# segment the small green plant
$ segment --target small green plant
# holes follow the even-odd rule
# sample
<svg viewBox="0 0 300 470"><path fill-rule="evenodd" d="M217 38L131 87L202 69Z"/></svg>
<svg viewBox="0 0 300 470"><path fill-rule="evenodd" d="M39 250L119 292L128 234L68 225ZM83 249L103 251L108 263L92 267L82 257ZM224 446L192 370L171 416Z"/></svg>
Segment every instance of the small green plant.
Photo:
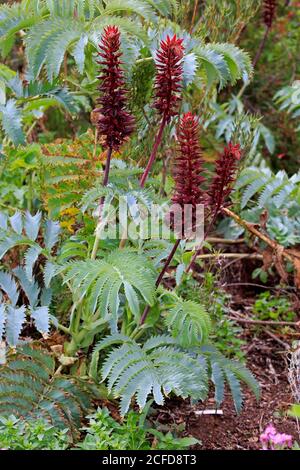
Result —
<svg viewBox="0 0 300 470"><path fill-rule="evenodd" d="M293 321L297 314L293 311L292 306L289 300L285 297L276 297L272 295L269 290L260 294L257 299L253 307L253 311L256 317L261 320L270 320Z"/></svg>
<svg viewBox="0 0 300 470"><path fill-rule="evenodd" d="M68 429L59 430L44 419L32 420L24 421L11 414L8 418L0 417L0 448L3 450L64 450L69 446Z"/></svg>
<svg viewBox="0 0 300 470"><path fill-rule="evenodd" d="M216 289L214 293L214 301L209 310L211 311L213 318L212 338L214 339L214 343L218 350L227 356L241 360L245 360L245 354L241 347L247 343L240 337L242 330L242 328L233 321L229 319L227 315L229 312L229 304L231 299L230 295L220 289Z"/></svg>
<svg viewBox="0 0 300 470"><path fill-rule="evenodd" d="M223 290L217 286L216 277L212 272L204 272L204 278L201 291L199 291L199 284L192 284L193 281L189 280L184 282L186 294L189 290L188 298L195 298L198 292L199 300L201 299L211 319L211 333L210 338L213 338L213 343L220 352L228 357L243 360L245 359L245 352L240 348L247 343L240 337L242 330L242 328L233 321L228 318L231 296Z"/></svg>
<svg viewBox="0 0 300 470"><path fill-rule="evenodd" d="M99 409L93 414L88 417L89 421L89 425L81 429L87 433L82 443L78 443L77 447L82 450L141 450L158 449L167 450L178 449L182 450L200 442L192 437L181 438L177 438L170 431L166 434L150 427L146 421L146 415L150 402L148 405L142 414L131 411L127 414L126 418L120 423L113 419L107 408Z"/></svg>

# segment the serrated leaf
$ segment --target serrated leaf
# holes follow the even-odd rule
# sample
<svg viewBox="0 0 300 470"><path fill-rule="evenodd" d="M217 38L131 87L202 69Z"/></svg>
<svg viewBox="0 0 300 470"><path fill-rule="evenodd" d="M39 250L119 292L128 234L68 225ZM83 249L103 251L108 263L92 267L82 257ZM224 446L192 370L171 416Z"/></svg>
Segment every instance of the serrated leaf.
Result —
<svg viewBox="0 0 300 470"><path fill-rule="evenodd" d="M10 274L2 271L0 271L0 288L7 294L12 305L14 306L16 305L18 301L19 295L16 282Z"/></svg>
<svg viewBox="0 0 300 470"><path fill-rule="evenodd" d="M184 56L183 65L183 80L184 86L186 86L190 84L194 79L196 74L197 68L197 59L195 54L193 53L189 53Z"/></svg>
<svg viewBox="0 0 300 470"><path fill-rule="evenodd" d="M55 274L56 270L56 265L53 263L47 260L45 265L44 272L44 280L45 286L47 289L50 285L52 279Z"/></svg>
<svg viewBox="0 0 300 470"><path fill-rule="evenodd" d="M210 318L203 305L196 303L196 302L178 299L174 307L167 313L165 321L174 338L176 338L183 347L198 346L207 341L211 326Z"/></svg>
<svg viewBox="0 0 300 470"><path fill-rule="evenodd" d="M88 37L86 34L82 34L79 40L75 46L73 50L73 55L78 69L80 73L83 73L84 68L85 54L85 46L87 45L88 41Z"/></svg>
<svg viewBox="0 0 300 470"><path fill-rule="evenodd" d="M0 119L2 116L2 124L3 128L7 135L13 143L15 145L20 145L25 144L25 137L22 128L22 118L21 113L14 99L9 99L5 105L0 105Z"/></svg>
<svg viewBox="0 0 300 470"><path fill-rule="evenodd" d="M112 390L114 397L121 397L120 409L122 416L128 411L132 398L135 397L139 406L144 408L148 396L152 391L154 400L157 404L163 404L165 395L169 394L173 390L177 395L185 397L190 396L200 399L205 397L208 391L206 370L203 363L196 358L192 358L188 353L181 351L174 345L146 349L138 344L133 339L129 339L122 345L112 350L104 361L102 368L102 379L108 378L108 389ZM153 343L166 344L166 338L155 337ZM104 345L100 343L96 347L97 353ZM105 338L104 343L108 344L108 338ZM113 343L116 339L116 335L113 335ZM174 341L169 337L170 342Z"/></svg>
<svg viewBox="0 0 300 470"><path fill-rule="evenodd" d="M139 301L138 296L132 285L125 281L124 284L124 289L126 298L128 302L130 308L133 314L136 318L139 316Z"/></svg>
<svg viewBox="0 0 300 470"><path fill-rule="evenodd" d="M7 230L8 218L6 214L0 212L0 229L5 231Z"/></svg>
<svg viewBox="0 0 300 470"><path fill-rule="evenodd" d="M26 51L29 62L29 72L35 79L40 73L43 65L45 65L49 81L58 76L65 53L72 42L79 38L83 32L83 24L79 19L54 17L41 22L32 28L26 39Z"/></svg>
<svg viewBox="0 0 300 470"><path fill-rule="evenodd" d="M6 308L5 304L0 303L0 342L1 344L3 334L4 334L5 329L6 315Z"/></svg>
<svg viewBox="0 0 300 470"><path fill-rule="evenodd" d="M49 309L47 306L42 306L31 310L31 316L33 317L35 324L36 327L39 332L44 335L48 333L49 331L50 326Z"/></svg>
<svg viewBox="0 0 300 470"><path fill-rule="evenodd" d="M150 4L143 1L137 0L111 0L106 4L105 13L108 15L118 13L124 11L133 13L141 15L145 19L154 23L158 22L157 21L157 16Z"/></svg>
<svg viewBox="0 0 300 470"><path fill-rule="evenodd" d="M37 212L34 216L32 215L27 211L26 210L25 217L25 221L24 223L25 231L27 235L31 240L35 241L38 235L39 229L40 228L41 216L42 216L41 212Z"/></svg>
<svg viewBox="0 0 300 470"><path fill-rule="evenodd" d="M21 212L17 211L14 215L9 218L11 226L16 233L20 235L22 233L23 227L23 218Z"/></svg>
<svg viewBox="0 0 300 470"><path fill-rule="evenodd" d="M268 150L271 154L273 154L275 150L275 140L273 135L271 131L267 127L262 124L259 125L259 130L265 142L265 144Z"/></svg>
<svg viewBox="0 0 300 470"><path fill-rule="evenodd" d="M50 288L43 288L41 292L40 299L40 304L43 306L49 306L51 302L52 298L52 289Z"/></svg>
<svg viewBox="0 0 300 470"><path fill-rule="evenodd" d="M51 251L54 246L57 242L59 237L60 231L60 227L59 222L55 222L50 220L47 220L45 224L45 232L44 236L45 246L47 250Z"/></svg>
<svg viewBox="0 0 300 470"><path fill-rule="evenodd" d="M13 272L19 280L20 284L28 299L31 307L33 308L36 306L38 298L40 291L40 289L37 283L28 279L25 269L19 266L13 270Z"/></svg>
<svg viewBox="0 0 300 470"><path fill-rule="evenodd" d="M179 263L176 269L176 274L175 276L176 282L177 287L180 283L185 270L185 264L183 263Z"/></svg>
<svg viewBox="0 0 300 470"><path fill-rule="evenodd" d="M32 273L34 265L36 262L39 256L43 249L39 246L34 246L29 248L26 252L24 256L25 258L25 270L29 281L33 281L33 273Z"/></svg>
<svg viewBox="0 0 300 470"><path fill-rule="evenodd" d="M215 386L215 400L218 407L222 402L223 402L225 389L225 381L223 372L221 368L217 362L212 363L212 380Z"/></svg>
<svg viewBox="0 0 300 470"><path fill-rule="evenodd" d="M0 368L1 383L0 388L0 415L8 418L13 413L20 421L25 423L29 420L35 421L41 417L60 430L68 429L69 437L78 439L78 430L84 417L88 413L91 402L91 392L88 384L75 377L61 376L55 376L55 361L46 349L40 349L35 345L26 344L18 347L16 352L9 355L6 365Z"/></svg>
<svg viewBox="0 0 300 470"><path fill-rule="evenodd" d="M6 339L8 344L12 347L16 347L18 343L20 334L22 330L22 327L25 321L25 316L26 310L24 305L19 308L13 307L9 305L7 307L6 334Z"/></svg>

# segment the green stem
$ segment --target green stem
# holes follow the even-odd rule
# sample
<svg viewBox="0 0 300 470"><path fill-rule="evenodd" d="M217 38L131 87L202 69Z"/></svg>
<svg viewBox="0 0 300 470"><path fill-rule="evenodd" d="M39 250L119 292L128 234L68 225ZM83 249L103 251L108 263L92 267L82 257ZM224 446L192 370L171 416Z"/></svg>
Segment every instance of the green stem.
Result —
<svg viewBox="0 0 300 470"><path fill-rule="evenodd" d="M28 182L28 187L27 204L27 208L30 213L31 213L32 209L33 190L33 172L31 172L29 173Z"/></svg>
<svg viewBox="0 0 300 470"><path fill-rule="evenodd" d="M70 335L70 329L59 323L57 324L57 328L66 334Z"/></svg>
<svg viewBox="0 0 300 470"><path fill-rule="evenodd" d="M135 64L136 63L137 64L147 62L153 61L154 60L152 56L150 57L143 58L136 60Z"/></svg>
<svg viewBox="0 0 300 470"><path fill-rule="evenodd" d="M91 256L91 259L96 259L96 257L99 245L101 234L101 224L102 214L104 202L104 196L102 196L100 200L99 207L99 221L96 230L96 232L94 244ZM112 151L112 147L109 147L107 151L105 170L104 174L103 183L104 188L108 183L110 167Z"/></svg>

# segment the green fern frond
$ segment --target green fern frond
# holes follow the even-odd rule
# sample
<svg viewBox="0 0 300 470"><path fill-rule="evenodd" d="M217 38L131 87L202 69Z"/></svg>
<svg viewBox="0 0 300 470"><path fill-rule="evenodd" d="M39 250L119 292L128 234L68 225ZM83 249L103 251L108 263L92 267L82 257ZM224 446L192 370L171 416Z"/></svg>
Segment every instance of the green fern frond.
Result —
<svg viewBox="0 0 300 470"><path fill-rule="evenodd" d="M41 254L42 250L44 255L50 254L52 249L57 242L60 232L60 227L59 223L48 220L47 219L43 225L43 229L45 248L41 250L41 246L35 241L40 230L41 226L41 218L40 213L33 215L26 213L24 219L20 212L16 211L14 215L9 218L9 226L6 219L6 224L3 229L0 226L0 260L11 248L23 245L34 248ZM33 249L26 255L30 260L34 253ZM29 273L30 268L28 268Z"/></svg>
<svg viewBox="0 0 300 470"><path fill-rule="evenodd" d="M259 385L249 370L242 365L226 358L214 348L210 346L190 350L182 349L176 339L166 335L150 337L142 346L131 338L118 334L114 334L105 338L96 345L93 352L90 370L90 374L96 381L98 377L98 365L100 352L107 349L111 349L101 367L101 375L102 381L107 380L108 387L115 397L121 399L121 411L123 415L127 412L131 401L134 397L141 410L144 407L148 396L152 393L156 403L162 404L165 397L172 393L185 398L189 396L196 400L203 400L207 397L210 377L215 386L215 398L218 406L224 399L225 383L229 385L237 412L241 410L243 398L240 381L248 386L259 399Z"/></svg>
<svg viewBox="0 0 300 470"><path fill-rule="evenodd" d="M197 46L194 50L199 63L199 69L204 68L206 74L208 86L210 86L215 82L219 83L221 88L227 83L230 78L230 75L228 66L222 55L212 49L211 45L200 45L202 46Z"/></svg>
<svg viewBox="0 0 300 470"><path fill-rule="evenodd" d="M150 22L157 23L157 16L154 9L150 2L145 1L141 0L111 0L106 3L105 9L103 11L104 14L107 15L125 12L128 13L140 15L141 17Z"/></svg>
<svg viewBox="0 0 300 470"><path fill-rule="evenodd" d="M238 413L241 411L243 403L243 396L240 382L242 382L249 387L254 394L257 400L260 398L260 389L259 384L250 371L244 366L237 361L229 360L213 347L211 346L207 346L202 349L208 360L211 372L211 378L215 387L215 400L218 406L220 405L224 398L225 383L227 383L230 389L235 408Z"/></svg>
<svg viewBox="0 0 300 470"><path fill-rule="evenodd" d="M6 417L12 414L23 420L33 419L42 416L59 429L68 428L73 435L77 434L83 418L90 407L90 394L86 386L78 379L55 375L55 360L45 351L26 345L9 355L7 365L0 367L1 380L0 391L0 415Z"/></svg>
<svg viewBox="0 0 300 470"><path fill-rule="evenodd" d="M268 176L261 177L260 178L254 181L249 185L245 191L242 196L241 203L241 208L247 207L246 206L252 197L256 195L265 188L267 184L269 184L272 180L273 179Z"/></svg>
<svg viewBox="0 0 300 470"><path fill-rule="evenodd" d="M242 194L241 203L242 208L246 207L250 200L255 198L258 203L258 207L262 208L274 201L276 207L280 208L286 200L287 196L295 191L299 185L300 180L300 176L296 174L290 179L284 171L280 171L274 175L269 168L259 169L250 167L242 171L235 185L235 189L240 190Z"/></svg>
<svg viewBox="0 0 300 470"><path fill-rule="evenodd" d="M175 339L166 334L164 335L151 336L148 340L146 340L142 348L146 351L150 351L157 348L165 346L172 345L176 344L176 343Z"/></svg>
<svg viewBox="0 0 300 470"><path fill-rule="evenodd" d="M46 220L45 225L44 240L46 249L50 251L51 253L52 248L55 246L58 241L61 230L58 221Z"/></svg>
<svg viewBox="0 0 300 470"><path fill-rule="evenodd" d="M21 235L14 234L10 234L12 235L6 237L6 238L1 240L1 237L0 240L0 259L10 250L15 247L25 245L31 246L35 246L37 244L31 240Z"/></svg>
<svg viewBox="0 0 300 470"><path fill-rule="evenodd" d="M121 398L120 410L122 415L127 414L131 401L134 396L138 405L142 410L146 404L148 396L152 393L156 403L163 404L165 396L173 392L182 397L192 396L196 399L203 399L207 394L207 381L206 364L190 356L175 346L166 346L146 348L131 340L112 350L107 357L102 366L102 380L108 379L108 386L115 396ZM161 339L156 338L156 342L165 344L166 338Z"/></svg>
<svg viewBox="0 0 300 470"><path fill-rule="evenodd" d="M140 39L143 43L148 44L148 38L139 21L135 21L129 18L113 15L103 15L95 18L93 22L89 26L89 39L94 46L97 47L99 43L100 38L103 28L107 26L112 24L118 27L123 35L127 33L131 37Z"/></svg>
<svg viewBox="0 0 300 470"><path fill-rule="evenodd" d="M300 174L298 173L290 177L283 171L280 171L275 174L268 168L259 169L250 167L243 170L240 175L236 183L235 187L239 192L241 209L244 209L241 214L242 217L252 223L260 223L260 217L265 208L267 211L266 229L271 238L286 247L297 245L299 238L299 225L296 216L300 210L300 201L298 197L300 189Z"/></svg>
<svg viewBox="0 0 300 470"><path fill-rule="evenodd" d="M253 69L249 55L241 49L229 43L210 43L197 45L193 49L193 51L196 55L199 65L199 71L203 68L206 74L207 81L209 88L214 82L219 83L220 90L228 83L235 84L237 80L242 79L246 82L250 80L253 74Z"/></svg>
<svg viewBox="0 0 300 470"><path fill-rule="evenodd" d="M291 182L286 182L284 183L282 188L280 188L279 192L274 197L274 202L276 206L276 207L281 208L283 207L287 200L289 200L292 196L293 192L298 189L294 182L289 181Z"/></svg>
<svg viewBox="0 0 300 470"><path fill-rule="evenodd" d="M261 170L261 169L254 167L249 167L245 169L240 172L238 179L235 184L235 189L237 189L238 190L247 186L260 177L263 171L263 174L268 173L269 176L271 176L271 171L268 169Z"/></svg>
<svg viewBox="0 0 300 470"><path fill-rule="evenodd" d="M65 282L71 282L73 290L77 298L82 298L87 297L90 310L93 314L97 309L101 313L101 317L111 317L116 328L118 311L120 303L120 293L124 292L126 299L133 314L138 317L140 313L140 297L149 305L153 305L155 297L155 270L145 257L129 251L121 250L117 250L109 255L103 260L91 260L72 262L68 263L65 272Z"/></svg>
<svg viewBox="0 0 300 470"><path fill-rule="evenodd" d="M176 14L178 7L178 1L176 0L144 0L148 3L159 12L162 16L167 17L171 17L171 16Z"/></svg>
<svg viewBox="0 0 300 470"><path fill-rule="evenodd" d="M23 90L23 97L25 100L30 97L32 99L26 103L24 109L27 111L38 109L38 107L45 107L49 105L56 105L58 104L71 114L74 114L78 109L74 97L66 86L61 86L56 82L50 83L50 82L34 80L34 81L29 83Z"/></svg>
<svg viewBox="0 0 300 470"><path fill-rule="evenodd" d="M32 246L26 251L24 255L25 263L25 268L26 274L29 280L32 281L33 279L33 268L38 258L42 251L41 247Z"/></svg>
<svg viewBox="0 0 300 470"><path fill-rule="evenodd" d="M5 105L0 105L0 119L4 130L7 135L14 145L25 144L25 137L22 128L22 117L21 112L14 99L9 99Z"/></svg>
<svg viewBox="0 0 300 470"><path fill-rule="evenodd" d="M44 64L46 68L48 78L50 82L59 74L61 64L65 53L71 44L80 38L84 30L84 24L78 20L73 19L56 17L52 19L46 20L38 24L31 28L26 38L26 51L29 62L29 72L35 79L39 74Z"/></svg>
<svg viewBox="0 0 300 470"><path fill-rule="evenodd" d="M24 229L28 237L33 241L35 241L38 235L40 227L41 220L41 216L42 216L41 212L37 212L35 215L31 215L29 211L26 211L25 216L24 225Z"/></svg>
<svg viewBox="0 0 300 470"><path fill-rule="evenodd" d="M285 187L285 186L288 182L288 178L287 174L283 171L276 173L276 178L269 182L260 195L258 199L258 204L261 208L265 207L272 197L281 191L281 189Z"/></svg>
<svg viewBox="0 0 300 470"><path fill-rule="evenodd" d="M215 43L210 46L217 52L221 54L224 58L227 64L228 68L230 72L230 80L231 84L235 84L237 80L243 78L244 82L248 82L252 78L253 72L253 68L251 60L249 54L236 46L232 44L228 43Z"/></svg>
<svg viewBox="0 0 300 470"><path fill-rule="evenodd" d="M27 298L28 298L29 302L32 307L35 307L37 303L40 290L39 286L35 280L34 278L31 282L27 276L25 268L19 266L15 268L14 268L13 272L16 277L17 277L19 282L22 289L25 293Z"/></svg>
<svg viewBox="0 0 300 470"><path fill-rule="evenodd" d="M31 308L30 314L31 312L31 317L33 318L36 329L43 335L47 335L49 333L50 325L50 319L49 310L48 306L39 306L41 307L36 307L32 309Z"/></svg>
<svg viewBox="0 0 300 470"><path fill-rule="evenodd" d="M25 1L20 4L18 2L11 5L0 5L0 36L7 38L13 35L20 30L28 28L32 26L36 23L41 19L42 10L36 10L33 8L26 8L24 5Z"/></svg>
<svg viewBox="0 0 300 470"><path fill-rule="evenodd" d="M179 343L184 347L199 346L207 341L211 325L210 319L208 314L203 306L193 301L178 299L175 305L171 310L166 313L165 322L168 328L171 332L174 338L178 338Z"/></svg>
<svg viewBox="0 0 300 470"><path fill-rule="evenodd" d="M85 212L89 209L94 208L98 205L101 197L103 196L107 196L112 194L112 190L109 186L107 187L103 187L103 185L100 181L99 184L96 186L86 191L82 196L80 206L82 211Z"/></svg>
<svg viewBox="0 0 300 470"><path fill-rule="evenodd" d="M16 306L17 302L18 302L19 294L16 282L10 274L4 271L0 271L0 289L5 292L9 299L12 306Z"/></svg>
<svg viewBox="0 0 300 470"><path fill-rule="evenodd" d="M6 334L6 340L10 347L14 347L18 344L20 333L21 335L22 328L25 321L26 312L25 305L18 308L7 304L6 308L7 312L6 317L6 324L5 328Z"/></svg>

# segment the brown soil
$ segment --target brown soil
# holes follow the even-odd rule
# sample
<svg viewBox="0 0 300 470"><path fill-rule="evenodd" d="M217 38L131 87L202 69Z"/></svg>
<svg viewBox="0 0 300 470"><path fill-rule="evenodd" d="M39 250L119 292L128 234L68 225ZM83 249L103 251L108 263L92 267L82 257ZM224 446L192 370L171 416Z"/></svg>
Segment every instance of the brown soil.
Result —
<svg viewBox="0 0 300 470"><path fill-rule="evenodd" d="M261 386L261 399L258 403L250 391L245 390L244 409L240 415L236 414L229 392L224 402L220 408L224 415L196 415L194 410L214 409L214 401L212 397L203 403L191 406L188 401L170 400L164 407L159 409L157 417L162 426L172 424L174 430L184 426L185 430L184 434L193 436L201 441L201 446L195 446L200 449L247 450L260 449L259 436L271 421L278 431L290 434L299 442L300 438L295 420L287 415L287 410L294 401L292 397L287 377L287 364L286 357L279 344L268 338L253 338L247 356L247 364L258 380Z"/></svg>

